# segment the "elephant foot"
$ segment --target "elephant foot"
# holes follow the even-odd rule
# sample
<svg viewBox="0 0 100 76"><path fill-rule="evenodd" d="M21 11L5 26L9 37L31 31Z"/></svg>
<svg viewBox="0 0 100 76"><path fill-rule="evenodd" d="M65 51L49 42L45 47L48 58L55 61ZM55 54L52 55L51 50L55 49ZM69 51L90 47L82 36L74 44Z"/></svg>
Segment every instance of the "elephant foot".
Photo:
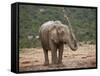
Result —
<svg viewBox="0 0 100 76"><path fill-rule="evenodd" d="M61 62L60 62L56 64L58 65L56 66L60 67L64 67L65 65Z"/></svg>
<svg viewBox="0 0 100 76"><path fill-rule="evenodd" d="M57 64L63 64L62 61L58 61Z"/></svg>
<svg viewBox="0 0 100 76"><path fill-rule="evenodd" d="M51 68L57 67L57 64L50 64L49 67L53 67Z"/></svg>
<svg viewBox="0 0 100 76"><path fill-rule="evenodd" d="M42 65L47 66L49 65L49 62L46 62Z"/></svg>

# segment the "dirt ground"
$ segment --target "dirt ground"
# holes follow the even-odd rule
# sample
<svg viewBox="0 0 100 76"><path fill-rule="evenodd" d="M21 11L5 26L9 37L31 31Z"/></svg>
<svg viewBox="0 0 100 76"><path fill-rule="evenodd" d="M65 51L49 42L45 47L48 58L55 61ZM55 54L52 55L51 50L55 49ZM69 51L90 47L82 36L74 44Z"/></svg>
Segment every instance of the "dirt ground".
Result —
<svg viewBox="0 0 100 76"><path fill-rule="evenodd" d="M21 49L19 57L19 71L29 71L44 70L59 69L64 69L79 68L87 68L96 67L96 47L95 45L91 45L86 44L79 46L77 51L73 51L68 47L65 46L64 49L63 58L63 62L64 66L59 67L55 66L57 67L45 66L43 66L44 60L44 56L42 48L25 48ZM49 58L51 64L51 53L49 50Z"/></svg>

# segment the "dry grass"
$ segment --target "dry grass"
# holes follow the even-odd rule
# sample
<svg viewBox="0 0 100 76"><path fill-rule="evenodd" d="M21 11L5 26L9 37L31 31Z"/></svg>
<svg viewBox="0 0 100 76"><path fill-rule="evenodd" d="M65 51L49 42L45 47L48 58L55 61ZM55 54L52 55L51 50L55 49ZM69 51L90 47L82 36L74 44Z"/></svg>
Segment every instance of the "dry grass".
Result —
<svg viewBox="0 0 100 76"><path fill-rule="evenodd" d="M60 67L59 67L43 66L44 59L43 52L42 48L31 48L29 49L25 48L21 49L20 53L19 57L20 55L19 62L19 70L22 71L33 71L40 70L55 69L63 69L78 68L87 68L96 67L96 46L94 45L90 45L86 44L84 45L79 46L79 47L77 51L73 51L71 50L67 47L64 48L63 58L63 62L64 66ZM49 58L51 64L51 53L49 50Z"/></svg>

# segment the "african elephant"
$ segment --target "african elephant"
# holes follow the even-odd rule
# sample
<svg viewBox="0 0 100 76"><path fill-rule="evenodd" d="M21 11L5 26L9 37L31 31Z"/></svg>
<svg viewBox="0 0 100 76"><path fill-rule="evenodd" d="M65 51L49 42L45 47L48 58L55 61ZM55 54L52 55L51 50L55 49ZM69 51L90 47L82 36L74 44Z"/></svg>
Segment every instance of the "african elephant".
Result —
<svg viewBox="0 0 100 76"><path fill-rule="evenodd" d="M51 56L52 64L55 64L53 65L58 64L62 64L62 58L64 46L64 44L68 44L68 45L72 50L76 50L77 48L77 42L75 36L71 30L70 32L70 28L66 25L62 24L61 21L50 21L46 22L42 25L41 26L39 32L39 34L40 38L44 53L44 56L45 60L44 65L48 65L49 63L48 54L48 50L51 50Z"/></svg>

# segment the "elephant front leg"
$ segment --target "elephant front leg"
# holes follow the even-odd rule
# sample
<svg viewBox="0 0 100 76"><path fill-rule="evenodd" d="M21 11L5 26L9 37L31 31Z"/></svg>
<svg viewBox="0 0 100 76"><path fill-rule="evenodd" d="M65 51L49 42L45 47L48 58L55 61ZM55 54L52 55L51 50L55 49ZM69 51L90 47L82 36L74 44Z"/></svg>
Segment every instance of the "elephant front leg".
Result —
<svg viewBox="0 0 100 76"><path fill-rule="evenodd" d="M45 50L44 48L44 56L45 60L44 65L46 65L44 66L49 65L49 61L48 54L48 50Z"/></svg>
<svg viewBox="0 0 100 76"><path fill-rule="evenodd" d="M57 59L58 61L57 56L57 48L55 44L51 41L50 42L51 54L51 60L53 65L57 64Z"/></svg>
<svg viewBox="0 0 100 76"><path fill-rule="evenodd" d="M64 48L63 44L60 44L58 52L59 56L58 54L58 64L62 64L62 60L63 54L63 48Z"/></svg>
<svg viewBox="0 0 100 76"><path fill-rule="evenodd" d="M55 47L51 50L52 58L52 63L53 65L57 64L57 48Z"/></svg>

